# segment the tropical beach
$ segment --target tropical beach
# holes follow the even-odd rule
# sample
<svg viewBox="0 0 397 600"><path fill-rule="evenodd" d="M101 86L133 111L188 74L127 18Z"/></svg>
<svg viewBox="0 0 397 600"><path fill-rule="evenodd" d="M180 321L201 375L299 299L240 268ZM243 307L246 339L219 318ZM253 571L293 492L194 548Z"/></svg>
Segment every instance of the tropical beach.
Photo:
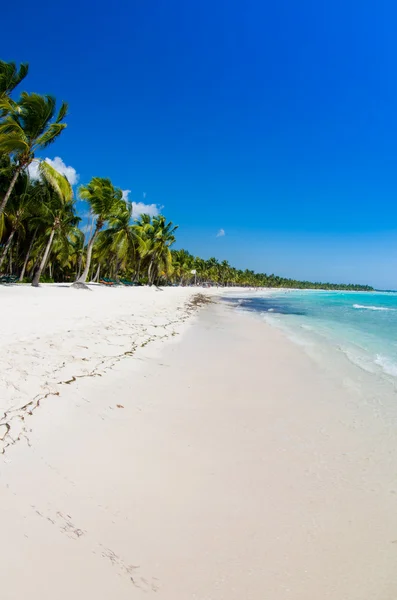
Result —
<svg viewBox="0 0 397 600"><path fill-rule="evenodd" d="M288 0L276 3L158 2L97 3L32 4L22 1L2 8L0 83L0 600L117 600L397 600L397 222L395 35L397 7L358 2L298 3Z"/></svg>
<svg viewBox="0 0 397 600"><path fill-rule="evenodd" d="M146 595L165 599L267 597L302 600L308 597L393 600L397 586L395 563L397 521L395 476L397 411L391 389L379 399L372 396L364 373L347 361L335 373L321 367L277 328L210 295L211 304L193 307L194 289L104 289L94 285L91 292L51 286L40 287L40 298L32 287L0 288L2 306L7 306L7 320L2 313L1 361L8 366L2 372L2 398L9 397L1 424L11 425L4 440L1 476L3 541L0 547L3 597L12 600L29 595L33 600L55 594L59 598L137 598ZM26 311L17 329L9 327L10 319L34 292L36 296L30 313Z"/></svg>

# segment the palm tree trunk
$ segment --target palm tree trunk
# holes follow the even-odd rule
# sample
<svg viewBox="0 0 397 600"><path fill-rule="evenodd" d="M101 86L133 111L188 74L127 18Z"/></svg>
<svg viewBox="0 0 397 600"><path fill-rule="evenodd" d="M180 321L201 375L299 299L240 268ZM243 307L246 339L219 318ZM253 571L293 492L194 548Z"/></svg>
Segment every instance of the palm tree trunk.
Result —
<svg viewBox="0 0 397 600"><path fill-rule="evenodd" d="M77 266L76 279L76 281L79 277L81 272L82 260L83 254L83 250L82 250L79 257Z"/></svg>
<svg viewBox="0 0 397 600"><path fill-rule="evenodd" d="M29 269L28 275L30 278L31 274L33 274L35 273L39 266L43 253L40 253L37 257L31 268L32 269Z"/></svg>
<svg viewBox="0 0 397 600"><path fill-rule="evenodd" d="M149 265L148 270L148 284L149 286L152 285L151 275L154 262L154 257L152 257L152 258Z"/></svg>
<svg viewBox="0 0 397 600"><path fill-rule="evenodd" d="M96 228L93 235L90 240L87 247L87 252L85 269L79 278L77 278L76 282L81 283L85 283L89 272L92 254L93 245L98 232L98 228Z"/></svg>
<svg viewBox="0 0 397 600"><path fill-rule="evenodd" d="M36 228L28 249L23 266L19 279L19 283L20 281L21 283L24 277L31 251L34 243L38 228Z"/></svg>
<svg viewBox="0 0 397 600"><path fill-rule="evenodd" d="M19 247L20 239L18 235L17 236L15 246L15 251L14 255L15 257L16 267L17 267L19 260Z"/></svg>
<svg viewBox="0 0 397 600"><path fill-rule="evenodd" d="M100 270L100 264L98 264L98 266L96 274L94 278L94 281L99 282Z"/></svg>
<svg viewBox="0 0 397 600"><path fill-rule="evenodd" d="M22 168L20 165L15 171L15 172L9 186L7 191L0 205L0 216L2 215L4 211L8 201L16 182L20 172L21 172Z"/></svg>
<svg viewBox="0 0 397 600"><path fill-rule="evenodd" d="M91 269L91 273L89 275L89 281L93 281L94 280L95 264L93 264Z"/></svg>
<svg viewBox="0 0 397 600"><path fill-rule="evenodd" d="M15 233L15 229L11 231L11 232L4 247L3 251L0 257L0 269L6 257L11 244L13 238Z"/></svg>
<svg viewBox="0 0 397 600"><path fill-rule="evenodd" d="M141 262L141 258L139 258L138 262L138 266L134 276L134 281L138 282L139 284L140 272Z"/></svg>
<svg viewBox="0 0 397 600"><path fill-rule="evenodd" d="M119 278L118 275L121 265L121 261L119 260L117 260L115 264L115 269L114 278L115 278L117 282Z"/></svg>
<svg viewBox="0 0 397 600"><path fill-rule="evenodd" d="M32 282L32 286L37 287L39 286L40 278L43 271L46 265L46 264L51 248L55 232L55 226L53 226L44 254L39 267L35 274Z"/></svg>

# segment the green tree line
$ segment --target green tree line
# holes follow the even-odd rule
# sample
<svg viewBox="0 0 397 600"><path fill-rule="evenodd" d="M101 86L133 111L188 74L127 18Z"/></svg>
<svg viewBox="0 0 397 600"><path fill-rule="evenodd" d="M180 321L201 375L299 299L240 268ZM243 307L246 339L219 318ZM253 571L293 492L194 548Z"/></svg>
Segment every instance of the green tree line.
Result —
<svg viewBox="0 0 397 600"><path fill-rule="evenodd" d="M66 128L68 105L63 101L59 106L54 96L23 92L15 99L15 89L26 79L29 69L27 64L0 61L0 281L27 281L37 287L41 281L69 281L83 284L87 281L121 282L143 284L213 284L217 285L362 290L373 290L368 286L320 283L293 280L234 268L226 261L220 262L214 258L207 260L194 256L185 250L173 250L177 226L163 216L134 215L133 204L124 199L122 192L108 178L94 177L86 184L80 186L76 198L68 179L40 157L44 150L56 141ZM76 207L77 199L85 201L89 207L92 226L84 234ZM29 167L34 163L39 177L31 178Z"/></svg>

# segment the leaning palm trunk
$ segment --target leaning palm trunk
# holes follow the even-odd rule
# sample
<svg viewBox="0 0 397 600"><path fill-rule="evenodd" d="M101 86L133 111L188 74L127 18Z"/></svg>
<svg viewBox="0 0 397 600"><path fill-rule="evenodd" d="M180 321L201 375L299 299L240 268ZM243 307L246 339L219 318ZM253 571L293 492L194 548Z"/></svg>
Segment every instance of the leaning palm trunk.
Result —
<svg viewBox="0 0 397 600"><path fill-rule="evenodd" d="M149 286L152 285L153 281L152 276L153 267L155 259L155 257L154 255L151 259L148 269L148 282Z"/></svg>
<svg viewBox="0 0 397 600"><path fill-rule="evenodd" d="M121 267L121 261L119 260L117 260L115 264L114 277L118 282L119 279L119 271Z"/></svg>
<svg viewBox="0 0 397 600"><path fill-rule="evenodd" d="M135 272L134 277L134 281L139 282L140 276L141 260L139 257L137 269Z"/></svg>
<svg viewBox="0 0 397 600"><path fill-rule="evenodd" d="M93 247L95 239L99 230L98 226L96 228L93 235L90 240L87 247L87 251L86 262L84 270L80 277L76 280L76 283L86 283L86 282L90 268Z"/></svg>
<svg viewBox="0 0 397 600"><path fill-rule="evenodd" d="M15 172L9 186L7 191L0 205L0 216L2 215L4 211L11 194L22 168L20 165L15 171Z"/></svg>
<svg viewBox="0 0 397 600"><path fill-rule="evenodd" d="M80 277L82 265L83 255L83 249L82 247L78 261L78 265L76 277L76 281Z"/></svg>
<svg viewBox="0 0 397 600"><path fill-rule="evenodd" d="M88 277L89 281L94 281L95 273L95 264L93 264L91 270L91 272Z"/></svg>
<svg viewBox="0 0 397 600"><path fill-rule="evenodd" d="M44 254L39 267L35 274L32 282L32 286L37 287L39 286L40 278L42 273L45 268L51 248L53 240L55 234L56 226L55 224L52 229Z"/></svg>
<svg viewBox="0 0 397 600"><path fill-rule="evenodd" d="M19 278L19 282L22 282L25 275L25 273L30 256L33 246L36 236L38 228L36 228L30 243L25 259Z"/></svg>
<svg viewBox="0 0 397 600"><path fill-rule="evenodd" d="M7 255L9 249L11 245L11 243L15 233L15 229L13 229L10 234L8 238L2 253L0 257L0 269Z"/></svg>
<svg viewBox="0 0 397 600"><path fill-rule="evenodd" d="M28 275L29 277L36 272L36 271L39 267L40 262L43 255L43 252L40 252L37 257L32 266L29 270Z"/></svg>

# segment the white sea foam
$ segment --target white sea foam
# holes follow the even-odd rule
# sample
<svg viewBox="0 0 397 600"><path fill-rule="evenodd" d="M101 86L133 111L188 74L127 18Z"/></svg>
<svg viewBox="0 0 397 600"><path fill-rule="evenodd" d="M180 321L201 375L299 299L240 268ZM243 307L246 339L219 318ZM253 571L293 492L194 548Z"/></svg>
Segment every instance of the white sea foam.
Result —
<svg viewBox="0 0 397 600"><path fill-rule="evenodd" d="M376 311L393 311L397 309L392 308L375 306L369 305L353 304L353 308L358 309L364 309Z"/></svg>
<svg viewBox="0 0 397 600"><path fill-rule="evenodd" d="M397 363L393 361L389 358L386 356L378 354L376 357L375 363L381 367L385 373L386 373L393 376L393 377L397 377Z"/></svg>
<svg viewBox="0 0 397 600"><path fill-rule="evenodd" d="M368 373L376 373L376 368L374 364L373 358L363 351L358 347L352 345L348 346L338 345L337 347L349 360L349 361Z"/></svg>
<svg viewBox="0 0 397 600"><path fill-rule="evenodd" d="M332 299L334 295L327 297L324 292L321 302L313 295L300 296L286 304L286 313L282 313L259 302L254 305L254 310L263 320L280 329L294 342L303 347L310 356L328 367L331 363L343 367L343 355L351 363L375 377L373 381L397 379L397 336L393 335L393 331L397 331L397 303L389 301L384 306L382 298L371 297L372 305L353 303L358 297L353 300L352 295L336 302ZM359 311L354 319L351 308Z"/></svg>

